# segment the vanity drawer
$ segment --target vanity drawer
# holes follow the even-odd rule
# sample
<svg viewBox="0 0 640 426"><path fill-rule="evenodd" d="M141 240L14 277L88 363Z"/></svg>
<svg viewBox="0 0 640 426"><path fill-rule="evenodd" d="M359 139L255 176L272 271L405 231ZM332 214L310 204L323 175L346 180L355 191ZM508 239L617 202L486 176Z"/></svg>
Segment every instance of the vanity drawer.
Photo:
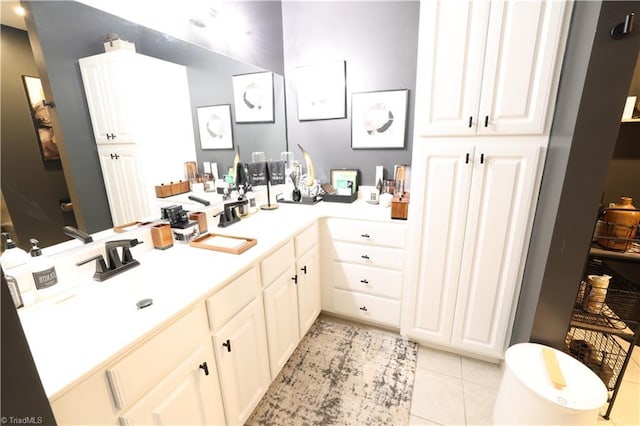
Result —
<svg viewBox="0 0 640 426"><path fill-rule="evenodd" d="M262 260L260 265L261 271L262 284L265 287L269 285L292 265L294 261L294 246L293 241L289 241L279 248L273 253Z"/></svg>
<svg viewBox="0 0 640 426"><path fill-rule="evenodd" d="M372 266L402 270L403 264L404 250L384 247L372 246L342 242L333 242L333 249L334 260L345 262L349 262L368 266Z"/></svg>
<svg viewBox="0 0 640 426"><path fill-rule="evenodd" d="M378 268L334 261L332 269L333 271L333 285L336 287L389 298L400 299L401 295L402 277L402 272L394 270Z"/></svg>
<svg viewBox="0 0 640 426"><path fill-rule="evenodd" d="M205 306L201 304L138 347L117 363L105 370L113 395L116 406L121 409L125 408L162 379L187 357L202 341L207 332L207 315Z"/></svg>
<svg viewBox="0 0 640 426"><path fill-rule="evenodd" d="M304 254L317 244L318 240L318 227L317 223L315 223L308 228L297 235L294 240L295 246L295 255L297 259Z"/></svg>
<svg viewBox="0 0 640 426"><path fill-rule="evenodd" d="M345 241L384 246L391 247L404 248L406 240L406 224L399 224L343 219L329 218L326 222L329 233L334 241Z"/></svg>
<svg viewBox="0 0 640 426"><path fill-rule="evenodd" d="M253 267L232 281L207 300L207 306L210 330L216 331L260 294L260 283L256 267Z"/></svg>
<svg viewBox="0 0 640 426"><path fill-rule="evenodd" d="M388 299L356 292L335 289L333 290L334 312L348 316L385 324L395 327L399 327L400 323L400 301Z"/></svg>

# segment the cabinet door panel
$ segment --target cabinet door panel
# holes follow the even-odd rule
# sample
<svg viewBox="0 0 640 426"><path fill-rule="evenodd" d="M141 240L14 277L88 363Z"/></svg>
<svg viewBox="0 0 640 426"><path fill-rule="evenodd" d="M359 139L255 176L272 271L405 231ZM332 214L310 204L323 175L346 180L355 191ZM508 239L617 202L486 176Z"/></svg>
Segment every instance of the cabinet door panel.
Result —
<svg viewBox="0 0 640 426"><path fill-rule="evenodd" d="M423 189L413 192L410 206L409 217L423 217L420 221L411 221L409 231L410 239L407 254L414 257L407 262L408 276L418 278L416 283L409 283L404 298L406 308L403 312L403 333L418 340L449 344L454 313L466 220L468 197L471 179L472 164L471 160L467 164L467 155L472 159L474 145L416 144L412 161L415 186Z"/></svg>
<svg viewBox="0 0 640 426"><path fill-rule="evenodd" d="M256 406L266 391L270 383L269 363L262 298L259 296L233 318L213 336L214 345L224 405L226 419L229 424L243 424ZM228 341L232 347L230 351L222 344Z"/></svg>
<svg viewBox="0 0 640 426"><path fill-rule="evenodd" d="M114 226L129 223L151 215L148 195L144 188L145 180L141 172L142 168L138 153L135 146L103 145L98 147L99 158L111 213Z"/></svg>
<svg viewBox="0 0 640 426"><path fill-rule="evenodd" d="M137 56L124 52L116 52L115 54L103 55L79 59L80 67L95 138L97 144L128 143L135 143L134 120L132 116L131 105L141 103L132 98L133 94L138 93L140 87L134 87L133 82L141 71L132 62Z"/></svg>
<svg viewBox="0 0 640 426"><path fill-rule="evenodd" d="M299 341L298 313L297 286L292 279L296 271L291 267L264 290L264 300L266 324L271 376L275 378L295 349Z"/></svg>
<svg viewBox="0 0 640 426"><path fill-rule="evenodd" d="M319 314L321 309L321 292L319 272L319 259L317 246L310 250L296 262L298 281L297 291L298 299L299 328L301 337L305 335Z"/></svg>
<svg viewBox="0 0 640 426"><path fill-rule="evenodd" d="M119 418L122 425L171 425L175 424L204 425L218 425L225 424L225 420L215 364L211 346L203 345L193 352L181 363L160 383L124 414ZM198 366L205 362L207 363L209 375L205 375L204 371Z"/></svg>
<svg viewBox="0 0 640 426"><path fill-rule="evenodd" d="M525 247L525 239L533 192L538 158L538 146L509 147L483 146L477 148L470 199L466 233L452 338L453 345L493 356L501 356L508 328L511 310L521 273L521 260ZM482 154L483 165L479 160Z"/></svg>
<svg viewBox="0 0 640 426"><path fill-rule="evenodd" d="M419 55L417 84L416 123L420 123L419 133L423 135L468 135L476 133L477 115L480 97L484 56L484 47L488 22L489 6L488 1L422 1L420 7Z"/></svg>
<svg viewBox="0 0 640 426"><path fill-rule="evenodd" d="M535 1L496 1L491 3L491 7L480 108L481 122L478 126L478 134L540 134L544 132L545 121L552 93L556 63L560 51L559 46L562 39L562 23L566 2L543 0ZM484 125L484 117L488 117L487 126Z"/></svg>

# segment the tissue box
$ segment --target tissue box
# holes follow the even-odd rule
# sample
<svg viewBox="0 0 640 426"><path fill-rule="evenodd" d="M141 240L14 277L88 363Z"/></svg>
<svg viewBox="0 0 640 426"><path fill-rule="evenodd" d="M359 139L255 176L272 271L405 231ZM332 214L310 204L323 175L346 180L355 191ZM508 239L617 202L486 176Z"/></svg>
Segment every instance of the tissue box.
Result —
<svg viewBox="0 0 640 426"><path fill-rule="evenodd" d="M134 43L119 39L110 41L104 43L105 51L108 52L118 50L127 50L135 53L136 52Z"/></svg>

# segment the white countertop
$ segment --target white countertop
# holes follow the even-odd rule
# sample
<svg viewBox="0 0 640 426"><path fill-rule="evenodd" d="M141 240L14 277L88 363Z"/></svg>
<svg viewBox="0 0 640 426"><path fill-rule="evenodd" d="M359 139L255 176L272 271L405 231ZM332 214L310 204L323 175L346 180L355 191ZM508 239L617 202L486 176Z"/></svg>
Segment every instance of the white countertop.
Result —
<svg viewBox="0 0 640 426"><path fill-rule="evenodd" d="M98 368L104 366L129 349L141 339L195 304L200 303L246 269L258 263L260 259L321 217L336 217L404 223L390 220L390 207L373 206L359 200L351 204L321 202L313 206L281 204L278 210L260 211L226 228L217 228L217 219L208 213L209 232L257 239L257 245L238 255L196 248L178 243L166 250L154 250L145 230L138 231L145 238L145 244L130 249L141 265L100 283L92 280L93 261L89 267L77 268L78 272L73 278L80 284L56 300L60 302L47 301L18 310L22 325L47 396L52 400ZM153 298L153 305L140 311L135 303L144 298ZM134 238L127 234L117 234L117 239ZM83 257L76 252L73 258Z"/></svg>

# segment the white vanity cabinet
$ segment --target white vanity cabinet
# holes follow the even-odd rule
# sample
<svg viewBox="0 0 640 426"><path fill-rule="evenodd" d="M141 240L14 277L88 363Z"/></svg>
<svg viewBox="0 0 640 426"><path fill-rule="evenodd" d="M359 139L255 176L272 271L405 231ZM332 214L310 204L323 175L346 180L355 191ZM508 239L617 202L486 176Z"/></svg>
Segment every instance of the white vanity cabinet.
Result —
<svg viewBox="0 0 640 426"><path fill-rule="evenodd" d="M400 304L403 274L406 236L406 222L381 222L334 218L327 218L324 224L325 228L323 238L324 270L328 272L325 281L325 293L324 309L329 311L356 319L379 323L396 328L400 328Z"/></svg>
<svg viewBox="0 0 640 426"><path fill-rule="evenodd" d="M244 424L267 390L271 382L265 324L265 318L259 276L256 267L252 267L207 300L210 324L227 424Z"/></svg>
<svg viewBox="0 0 640 426"><path fill-rule="evenodd" d="M127 51L113 51L80 59L79 64L106 189L114 225L129 223L153 214L151 200L155 199L154 186L183 179L183 162L195 160L196 156L187 74L184 66ZM126 167L116 161L116 155L127 156L131 167ZM136 201L142 191L145 195L142 202ZM135 166L137 173L133 176L130 169ZM120 154L115 150L126 150L126 154Z"/></svg>
<svg viewBox="0 0 640 426"><path fill-rule="evenodd" d="M422 342L433 343L492 358L501 358L511 328L513 304L518 293L522 270L522 261L528 239L529 220L536 191L539 146L520 144L515 146L463 143L433 142L414 146L412 184L423 189L412 193L408 216L422 219L410 221L409 228L407 274L404 294L402 334Z"/></svg>
<svg viewBox="0 0 640 426"><path fill-rule="evenodd" d="M420 6L416 116L417 134L424 135L463 136L467 135L542 134L545 130L550 100L554 98L566 36L567 16L570 12L571 2L550 0L466 1L422 0Z"/></svg>
<svg viewBox="0 0 640 426"><path fill-rule="evenodd" d="M317 225L314 224L284 244L261 261L261 269L268 341L271 377L275 378L319 314L321 306L318 267L317 241L318 231Z"/></svg>
<svg viewBox="0 0 640 426"><path fill-rule="evenodd" d="M301 338L305 335L318 316L321 310L321 291L319 250L318 246L319 230L317 223L314 224L297 235L294 239L296 262L297 290L299 329Z"/></svg>
<svg viewBox="0 0 640 426"><path fill-rule="evenodd" d="M123 426L136 425L167 425L178 424L201 425L225 425L225 420L212 347L208 344L202 344L189 355L182 363L178 365L155 387L130 409L120 416L120 422ZM203 358L209 360L202 362Z"/></svg>
<svg viewBox="0 0 640 426"><path fill-rule="evenodd" d="M266 323L269 351L271 377L275 378L297 346L300 338L300 334L298 317L297 282L296 272L294 268L294 246L293 241L289 241L261 261L261 270Z"/></svg>
<svg viewBox="0 0 640 426"><path fill-rule="evenodd" d="M204 304L200 303L134 348L66 393L50 402L58 424L111 424L134 425L182 423L199 424L223 424L225 420L214 355L208 338L207 315Z"/></svg>

